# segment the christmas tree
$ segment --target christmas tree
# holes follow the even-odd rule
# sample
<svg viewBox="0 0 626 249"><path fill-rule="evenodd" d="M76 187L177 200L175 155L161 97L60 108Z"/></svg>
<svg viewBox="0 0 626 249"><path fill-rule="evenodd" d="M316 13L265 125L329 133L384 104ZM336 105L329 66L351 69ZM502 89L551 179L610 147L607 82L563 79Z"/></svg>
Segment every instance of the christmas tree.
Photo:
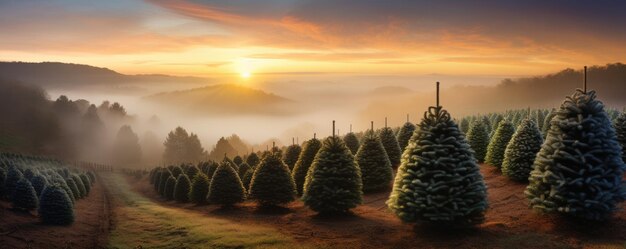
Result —
<svg viewBox="0 0 626 249"><path fill-rule="evenodd" d="M39 216L43 223L55 225L68 225L74 222L74 213L72 201L65 190L59 185L54 184L45 188L40 198L40 205L38 211Z"/></svg>
<svg viewBox="0 0 626 249"><path fill-rule="evenodd" d="M407 116L407 121L400 129L397 135L397 140L401 150L402 152L405 149L416 128L416 126L408 120L408 114Z"/></svg>
<svg viewBox="0 0 626 249"><path fill-rule="evenodd" d="M191 188L189 194L189 200L193 203L198 204L202 204L206 203L210 183L210 179L203 173L197 173L194 177L191 183Z"/></svg>
<svg viewBox="0 0 626 249"><path fill-rule="evenodd" d="M391 128L387 127L387 119L385 119L385 127L381 129L378 133L384 148L391 163L394 168L398 167L402 153L400 146L396 138L395 134Z"/></svg>
<svg viewBox="0 0 626 249"><path fill-rule="evenodd" d="M250 197L263 206L271 206L285 204L295 200L296 193L295 184L288 167L281 159L279 153L272 153L264 158L255 170L250 183L249 190Z"/></svg>
<svg viewBox="0 0 626 249"><path fill-rule="evenodd" d="M302 148L297 143L296 145L294 141L292 141L292 145L288 146L286 149L282 159L284 162L289 168L291 170L293 169L295 165L302 150Z"/></svg>
<svg viewBox="0 0 626 249"><path fill-rule="evenodd" d="M174 190L173 199L179 202L188 202L189 200L189 194L191 187L191 183L188 176L185 174L180 174L177 179L175 185Z"/></svg>
<svg viewBox="0 0 626 249"><path fill-rule="evenodd" d="M361 171L362 178L363 192L371 192L386 189L390 187L393 175L393 170L391 164L380 139L373 130L373 121L372 124L372 129L366 132L362 140L361 146L356 154L355 159Z"/></svg>
<svg viewBox="0 0 626 249"><path fill-rule="evenodd" d="M296 185L296 188L299 194L303 194L303 188L306 177L310 167L316 155L321 147L321 142L314 137L314 138L304 143L303 149L292 171L292 176Z"/></svg>
<svg viewBox="0 0 626 249"><path fill-rule="evenodd" d="M543 142L543 139L540 131L534 121L528 118L523 120L506 148L504 160L502 164L502 174L516 181L527 181L530 173L533 168L533 164Z"/></svg>
<svg viewBox="0 0 626 249"><path fill-rule="evenodd" d="M489 143L489 136L484 123L482 119L478 119L472 123L470 129L467 134L467 139L471 148L474 150L474 154L479 163L483 163L487 152L487 148Z"/></svg>
<svg viewBox="0 0 626 249"><path fill-rule="evenodd" d="M231 206L237 203L243 202L245 199L245 191L242 183L237 173L229 161L223 161L216 170L212 179L209 187L208 200L210 203L225 206Z"/></svg>
<svg viewBox="0 0 626 249"><path fill-rule="evenodd" d="M506 120L502 120L499 124L488 146L487 151L485 158L485 163L500 168L504 159L505 150L514 133L515 133L515 129L512 123Z"/></svg>
<svg viewBox="0 0 626 249"><path fill-rule="evenodd" d="M359 148L360 144L359 140L355 133L352 132L352 125L350 125L350 130L343 138L344 142L353 154L356 154Z"/></svg>
<svg viewBox="0 0 626 249"><path fill-rule="evenodd" d="M626 112L622 112L616 120L615 123L615 127L616 131L617 139L620 144L622 148L622 158L625 163L626 161Z"/></svg>

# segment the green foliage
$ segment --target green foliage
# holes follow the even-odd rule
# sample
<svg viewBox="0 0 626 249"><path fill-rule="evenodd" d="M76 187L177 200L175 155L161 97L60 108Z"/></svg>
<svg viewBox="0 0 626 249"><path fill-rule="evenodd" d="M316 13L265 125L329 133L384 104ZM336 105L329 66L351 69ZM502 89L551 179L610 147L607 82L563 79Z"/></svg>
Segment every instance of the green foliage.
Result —
<svg viewBox="0 0 626 249"><path fill-rule="evenodd" d="M174 198L174 194L176 182L176 178L175 178L172 176L170 176L166 181L166 183L164 191L164 197L168 200L173 200Z"/></svg>
<svg viewBox="0 0 626 249"><path fill-rule="evenodd" d="M8 172L5 183L5 190L8 197L11 197L17 183L20 179L24 178L22 172L15 166L13 165L9 167Z"/></svg>
<svg viewBox="0 0 626 249"><path fill-rule="evenodd" d="M96 179L96 177L94 173L95 172L90 171L88 173L87 171L87 176L88 176L91 183L95 183Z"/></svg>
<svg viewBox="0 0 626 249"><path fill-rule="evenodd" d="M353 154L356 154L360 146L360 142L355 133L351 132L349 132L343 137L343 141Z"/></svg>
<svg viewBox="0 0 626 249"><path fill-rule="evenodd" d="M485 158L485 163L500 168L504 159L505 150L514 133L515 133L515 129L512 123L506 120L504 120L499 123L497 128L488 146L487 151Z"/></svg>
<svg viewBox="0 0 626 249"><path fill-rule="evenodd" d="M175 166L170 170L173 177L176 178L181 174L185 172L184 171L180 166Z"/></svg>
<svg viewBox="0 0 626 249"><path fill-rule="evenodd" d="M81 194L76 184L72 178L67 178L66 180L66 184L67 184L71 191L72 192L67 194L72 194L74 197L74 199L78 199L82 198Z"/></svg>
<svg viewBox="0 0 626 249"><path fill-rule="evenodd" d="M416 128L414 124L410 122L406 122L400 129L397 135L397 140L400 147L400 150L403 151L406 147Z"/></svg>
<svg viewBox="0 0 626 249"><path fill-rule="evenodd" d="M238 155L237 155L233 158L233 162L236 164L234 165L241 165L243 163L243 159Z"/></svg>
<svg viewBox="0 0 626 249"><path fill-rule="evenodd" d="M175 185L174 190L173 199L179 202L183 202L184 203L189 201L189 195L191 188L191 183L188 176L184 174L180 174L177 179Z"/></svg>
<svg viewBox="0 0 626 249"><path fill-rule="evenodd" d="M74 213L72 201L65 190L58 185L53 184L45 188L40 198L40 204L38 212L41 221L46 224L57 225L68 225L74 222Z"/></svg>
<svg viewBox="0 0 626 249"><path fill-rule="evenodd" d="M192 203L201 204L206 203L207 197L209 190L210 180L207 175L203 173L199 173L194 176L191 184L191 188L189 194L189 199Z"/></svg>
<svg viewBox="0 0 626 249"><path fill-rule="evenodd" d="M622 158L625 163L626 161L626 113L621 113L615 122L615 126L617 139L620 144L622 148Z"/></svg>
<svg viewBox="0 0 626 249"><path fill-rule="evenodd" d="M79 192L79 198L86 197L87 195L87 191L83 183L83 182L79 176L75 174L71 174L70 177L74 182Z"/></svg>
<svg viewBox="0 0 626 249"><path fill-rule="evenodd" d="M0 199L3 199L5 196L7 191L6 190L6 184L7 172L4 167L0 167Z"/></svg>
<svg viewBox="0 0 626 249"><path fill-rule="evenodd" d="M378 135L379 136L383 146L392 165L395 168L399 166L402 153L400 146L392 129L388 127L385 127L379 130Z"/></svg>
<svg viewBox="0 0 626 249"><path fill-rule="evenodd" d="M164 169L161 174L159 182L158 192L161 196L165 196L165 190L167 181L172 175L169 170L165 169Z"/></svg>
<svg viewBox="0 0 626 249"><path fill-rule="evenodd" d="M242 183L247 192L248 190L249 192L249 187L253 176L255 171L254 169L249 169L244 175L242 179Z"/></svg>
<svg viewBox="0 0 626 249"><path fill-rule="evenodd" d="M516 181L527 181L530 173L532 171L534 162L537 154L540 150L543 140L541 133L534 121L530 119L524 119L520 125L505 150L505 157L502 166L502 174Z"/></svg>
<svg viewBox="0 0 626 249"><path fill-rule="evenodd" d="M393 175L393 170L389 159L386 154L386 152L379 137L371 129L365 133L360 147L356 154L355 159L360 169L362 177L363 192L370 192L387 189L390 187Z"/></svg>
<svg viewBox="0 0 626 249"><path fill-rule="evenodd" d="M79 176L85 188L86 192L86 196L90 193L91 187L91 183L88 177L84 174L80 174Z"/></svg>
<svg viewBox="0 0 626 249"><path fill-rule="evenodd" d="M31 179L31 183L36 192L36 195L39 196L43 192L44 188L48 185L48 181L47 180L43 175L39 174L35 174ZM2 177L0 172L0 178Z"/></svg>
<svg viewBox="0 0 626 249"><path fill-rule="evenodd" d="M448 113L440 107L431 107L425 114L403 155L401 166L398 170L390 197L387 203L390 209L402 220L406 222L424 222L439 225L474 225L484 221L484 213L488 207L486 187L473 154L464 136Z"/></svg>
<svg viewBox="0 0 626 249"><path fill-rule="evenodd" d="M12 203L13 207L18 209L25 210L35 210L38 206L38 198L35 190L32 186L30 182L25 178L20 179L15 186L12 198Z"/></svg>
<svg viewBox="0 0 626 249"><path fill-rule="evenodd" d="M248 171L252 169L248 164L244 162L240 166L239 164L238 175L241 177L239 178L243 178L243 177L247 172Z"/></svg>
<svg viewBox="0 0 626 249"><path fill-rule="evenodd" d="M574 217L592 220L601 220L607 218L618 208L618 204L626 198L626 190L623 179L625 166L621 156L621 149L614 130L601 102L597 100L595 90L586 93L579 89L574 94L566 99L555 116L545 141L535 161L534 168L529 177L529 184L525 192L533 209L550 213L562 213Z"/></svg>
<svg viewBox="0 0 626 249"><path fill-rule="evenodd" d="M282 159L287 166L289 167L290 171L294 168L295 165L302 150L303 149L299 146L301 145L294 144L287 147L284 154Z"/></svg>
<svg viewBox="0 0 626 249"><path fill-rule="evenodd" d="M280 155L277 153L273 153L263 158L263 159L255 170L251 180L249 188L250 198L252 198L261 205L268 206L285 204L295 200L296 193L295 184L288 167L281 159Z"/></svg>
<svg viewBox="0 0 626 249"><path fill-rule="evenodd" d="M551 124L552 119L556 116L556 112L558 112L554 109L550 111L550 112L546 117L542 126L542 134L544 138L546 138L548 134L548 132L551 128Z"/></svg>
<svg viewBox="0 0 626 249"><path fill-rule="evenodd" d="M260 163L260 160L258 156L255 152L252 152L251 154L247 156L246 161L246 163L250 166L254 168L255 167Z"/></svg>
<svg viewBox="0 0 626 249"><path fill-rule="evenodd" d="M205 173L209 179L213 179L212 178L215 172L219 165L219 164L213 161L209 161L208 163L207 170Z"/></svg>
<svg viewBox="0 0 626 249"><path fill-rule="evenodd" d="M200 143L198 137L194 133L188 134L186 130L181 127L177 127L175 130L170 132L167 137L164 143L165 149L163 153L163 158L166 163L177 164L188 162L196 162L200 161L203 157L205 152Z"/></svg>
<svg viewBox="0 0 626 249"><path fill-rule="evenodd" d="M460 130L465 134L467 134L469 131L470 126L470 122L469 118L463 118L461 121L460 126Z"/></svg>
<svg viewBox="0 0 626 249"><path fill-rule="evenodd" d="M306 177L302 199L305 205L317 212L322 213L344 213L355 207L362 202L362 189L361 172L351 152L339 137L328 137L324 141L312 164Z"/></svg>
<svg viewBox="0 0 626 249"><path fill-rule="evenodd" d="M224 206L230 206L237 203L243 202L245 199L245 191L242 183L237 173L233 167L228 161L223 161L219 166L215 172L210 184L208 197L208 201L213 204L218 204Z"/></svg>
<svg viewBox="0 0 626 249"><path fill-rule="evenodd" d="M193 166L189 166L186 170L185 173L188 177L189 178L193 179L193 178L199 171L199 169L195 166L191 165Z"/></svg>
<svg viewBox="0 0 626 249"><path fill-rule="evenodd" d="M477 159L479 163L483 163L487 152L487 148L489 143L489 136L484 122L480 119L473 122L467 134L467 138L470 146L474 151L475 158Z"/></svg>
<svg viewBox="0 0 626 249"><path fill-rule="evenodd" d="M318 139L314 138L304 143L303 149L292 171L292 176L296 185L296 188L299 194L303 194L303 188L306 177L310 167L314 160L316 155L321 147L321 143Z"/></svg>

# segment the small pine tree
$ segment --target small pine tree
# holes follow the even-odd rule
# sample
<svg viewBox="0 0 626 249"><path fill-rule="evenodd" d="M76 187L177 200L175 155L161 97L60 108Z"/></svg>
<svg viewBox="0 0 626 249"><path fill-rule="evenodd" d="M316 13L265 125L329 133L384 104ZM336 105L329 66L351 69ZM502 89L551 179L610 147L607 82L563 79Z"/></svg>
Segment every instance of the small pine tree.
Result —
<svg viewBox="0 0 626 249"><path fill-rule="evenodd" d="M189 201L189 196L191 185L189 178L186 174L180 174L175 183L173 199L179 202L180 202L184 203Z"/></svg>
<svg viewBox="0 0 626 249"><path fill-rule="evenodd" d="M615 125L617 139L620 144L622 148L622 158L625 163L626 161L626 112L622 112L616 120Z"/></svg>
<svg viewBox="0 0 626 249"><path fill-rule="evenodd" d="M79 176L85 188L86 192L86 196L90 193L91 187L91 183L88 177L84 174L80 174Z"/></svg>
<svg viewBox="0 0 626 249"><path fill-rule="evenodd" d="M358 138L355 133L351 132L348 132L343 138L344 142L353 154L356 154L360 146L360 143Z"/></svg>
<svg viewBox="0 0 626 249"><path fill-rule="evenodd" d="M71 193L74 197L76 199L81 199L82 197L80 192L76 184L72 178L67 178L66 180L66 184L67 184L71 191Z"/></svg>
<svg viewBox="0 0 626 249"><path fill-rule="evenodd" d="M477 119L479 120L474 121L471 126L468 132L467 137L469 144L474 151L475 158L477 159L479 163L483 163L487 152L487 147L489 143L489 136L484 123L481 119Z"/></svg>
<svg viewBox="0 0 626 249"><path fill-rule="evenodd" d="M244 176L247 172L248 171L252 169L248 164L244 162L240 165L239 166L238 174L242 180Z"/></svg>
<svg viewBox="0 0 626 249"><path fill-rule="evenodd" d="M159 182L158 192L161 196L165 197L165 191L167 180L172 176L169 170L166 170L162 171Z"/></svg>
<svg viewBox="0 0 626 249"><path fill-rule="evenodd" d="M403 151L406 147L416 128L414 124L410 122L406 122L400 129L397 136L397 140L400 147L400 150Z"/></svg>
<svg viewBox="0 0 626 249"><path fill-rule="evenodd" d="M32 186L30 182L26 178L22 178L22 179L18 181L16 185L13 193L12 202L13 207L17 209L30 211L31 210L35 210L38 206L38 198L35 190Z"/></svg>
<svg viewBox="0 0 626 249"><path fill-rule="evenodd" d="M317 212L322 213L344 213L355 207L362 202L362 188L361 173L359 167L355 161L354 157L343 141L339 137L333 136L325 139L310 168L306 178L302 199L305 205Z"/></svg>
<svg viewBox="0 0 626 249"><path fill-rule="evenodd" d="M379 137L371 130L367 131L362 139L361 145L356 155L355 159L360 169L362 177L363 192L367 193L379 190L383 190L389 188L393 175L393 170L390 162L385 150Z"/></svg>
<svg viewBox="0 0 626 249"><path fill-rule="evenodd" d="M252 152L246 159L246 163L251 167L256 167L260 161L259 157L258 156L255 152Z"/></svg>
<svg viewBox="0 0 626 249"><path fill-rule="evenodd" d="M184 170L179 166L174 166L171 170L171 172L172 176L176 179L180 174L184 173Z"/></svg>
<svg viewBox="0 0 626 249"><path fill-rule="evenodd" d="M535 158L541 147L543 140L541 133L534 121L530 119L524 119L520 125L507 146L505 152L505 157L502 166L502 174L516 181L527 181L530 173L532 171Z"/></svg>
<svg viewBox="0 0 626 249"><path fill-rule="evenodd" d="M74 182L76 186L79 193L80 198L88 196L87 195L87 191L83 183L83 182L79 176L75 174L71 174L70 177Z"/></svg>
<svg viewBox="0 0 626 249"><path fill-rule="evenodd" d="M210 180L206 174L202 173L198 173L193 179L191 184L191 188L189 194L189 200L193 203L198 204L202 204L206 203L207 197L209 190Z"/></svg>
<svg viewBox="0 0 626 249"><path fill-rule="evenodd" d="M472 225L480 223L484 220L484 213L488 207L486 187L473 154L465 137L447 112L439 107L430 107L418 127L403 155L402 164L398 170L390 197L387 203L390 209L402 220L406 222L424 222L439 225Z"/></svg>
<svg viewBox="0 0 626 249"><path fill-rule="evenodd" d="M245 201L245 191L242 183L237 173L233 167L228 161L224 161L218 167L211 181L209 189L208 200L210 203L217 204L224 206L230 206Z"/></svg>
<svg viewBox="0 0 626 249"><path fill-rule="evenodd" d="M288 167L281 159L278 153L273 153L263 158L255 171L250 183L249 189L250 197L263 206L271 206L285 204L295 200L296 193L295 184Z"/></svg>
<svg viewBox="0 0 626 249"><path fill-rule="evenodd" d="M514 133L515 133L515 129L512 123L506 120L504 120L499 123L497 128L488 146L487 151L485 158L485 163L496 167L500 168L504 159L505 150Z"/></svg>
<svg viewBox="0 0 626 249"><path fill-rule="evenodd" d="M5 188L7 175L7 172L4 167L0 167L0 199L4 199L5 195L6 197L6 192L7 192Z"/></svg>
<svg viewBox="0 0 626 249"><path fill-rule="evenodd" d="M400 146L392 129L388 127L384 127L378 132L378 136L379 136L383 146L392 165L395 168L399 166L402 153Z"/></svg>
<svg viewBox="0 0 626 249"><path fill-rule="evenodd" d="M219 165L219 164L213 161L209 161L208 163L207 170L205 173L209 179L213 179L212 178L215 172Z"/></svg>
<svg viewBox="0 0 626 249"><path fill-rule="evenodd" d="M551 127L552 122L551 124L552 119L556 116L556 112L558 112L554 109L552 109L546 117L542 126L542 134L544 138L546 138Z"/></svg>
<svg viewBox="0 0 626 249"><path fill-rule="evenodd" d="M554 118L546 139L534 163L534 168L529 177L529 184L525 192L533 209L549 213L558 212L575 217L592 220L600 220L609 217L617 208L618 204L626 198L626 188L624 184L623 177L625 166L621 156L621 149L614 130L601 102L596 99L595 91L585 92L579 89L573 95L567 98Z"/></svg>
<svg viewBox="0 0 626 249"><path fill-rule="evenodd" d="M236 166L237 164L237 166L242 164L243 163L243 159L238 155L237 155L233 158L232 162L233 161Z"/></svg>
<svg viewBox="0 0 626 249"><path fill-rule="evenodd" d="M9 167L8 172L5 183L5 190L8 197L11 197L13 194L13 192L18 181L24 178L22 172L14 165Z"/></svg>
<svg viewBox="0 0 626 249"><path fill-rule="evenodd" d="M470 126L470 122L469 118L463 118L461 121L460 126L460 130L465 134L467 134L469 130Z"/></svg>
<svg viewBox="0 0 626 249"><path fill-rule="evenodd" d="M253 169L249 169L245 174L242 179L242 182L246 191L249 191L249 187L254 173L256 171Z"/></svg>
<svg viewBox="0 0 626 249"><path fill-rule="evenodd" d="M296 185L296 188L299 194L303 194L303 188L306 177L310 167L316 155L321 147L321 143L318 139L314 138L304 143L303 149L292 171L292 176Z"/></svg>
<svg viewBox="0 0 626 249"><path fill-rule="evenodd" d="M35 174L31 180L31 183L36 192L36 196L40 196L43 191L48 184L48 182L46 178L42 175L40 174ZM1 179L1 174L0 177Z"/></svg>
<svg viewBox="0 0 626 249"><path fill-rule="evenodd" d="M164 197L168 200L173 200L174 196L175 187L176 183L176 178L175 178L172 176L170 176L166 181L166 183L164 191Z"/></svg>
<svg viewBox="0 0 626 249"><path fill-rule="evenodd" d="M302 150L303 149L299 146L301 145L294 144L287 147L284 154L282 159L287 166L289 167L290 171L293 170L294 167Z"/></svg>
<svg viewBox="0 0 626 249"><path fill-rule="evenodd" d="M185 174L189 177L187 178L193 179L193 178L199 171L199 169L195 166L192 166L188 167L186 171L185 170Z"/></svg>
<svg viewBox="0 0 626 249"><path fill-rule="evenodd" d="M74 213L72 201L65 190L61 186L53 184L46 187L43 191L40 198L40 205L38 211L39 216L42 222L46 224L59 225L68 225L74 222Z"/></svg>

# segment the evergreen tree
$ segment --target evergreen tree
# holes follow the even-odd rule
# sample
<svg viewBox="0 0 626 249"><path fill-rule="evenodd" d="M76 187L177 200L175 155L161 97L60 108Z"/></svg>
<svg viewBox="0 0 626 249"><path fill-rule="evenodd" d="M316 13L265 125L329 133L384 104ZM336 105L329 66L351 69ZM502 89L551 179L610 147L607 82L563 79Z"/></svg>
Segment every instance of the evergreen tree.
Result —
<svg viewBox="0 0 626 249"><path fill-rule="evenodd" d="M6 192L7 192L5 188L6 183L7 173L4 167L0 167L0 200L5 198L4 197L6 196Z"/></svg>
<svg viewBox="0 0 626 249"><path fill-rule="evenodd" d="M344 213L355 207L362 202L362 189L361 172L351 152L339 137L333 136L325 139L310 168L306 178L302 199L305 205L317 212L322 213Z"/></svg>
<svg viewBox="0 0 626 249"><path fill-rule="evenodd" d="M487 147L489 143L489 138L487 130L486 130L484 122L480 118L472 123L470 129L467 134L467 139L471 147L474 151L475 158L477 159L479 163L483 163L487 152Z"/></svg>
<svg viewBox="0 0 626 249"><path fill-rule="evenodd" d="M88 177L84 174L80 174L79 177L83 184L85 188L86 192L87 193L83 196L87 196L90 192L91 188L91 182L90 182Z"/></svg>
<svg viewBox="0 0 626 249"><path fill-rule="evenodd" d="M38 212L41 221L46 224L59 225L68 225L74 222L74 213L72 201L65 190L58 185L52 184L54 185L47 186L43 191L40 198L40 204Z"/></svg>
<svg viewBox="0 0 626 249"><path fill-rule="evenodd" d="M188 167L185 172L185 174L189 177L187 178L193 179L193 178L199 171L199 169L195 166L191 165L193 166Z"/></svg>
<svg viewBox="0 0 626 249"><path fill-rule="evenodd" d="M165 197L165 192L167 181L172 175L169 170L165 169L162 173L160 178L158 192L161 196Z"/></svg>
<svg viewBox="0 0 626 249"><path fill-rule="evenodd" d="M24 178L22 172L15 166L13 165L9 167L9 168L5 183L5 190L8 197L11 197L13 194L13 192L18 181Z"/></svg>
<svg viewBox="0 0 626 249"><path fill-rule="evenodd" d="M167 137L164 143L165 149L163 154L163 158L166 163L178 164L188 162L198 162L204 157L205 153L196 134L188 134L186 130L181 127L177 127L175 130L170 132Z"/></svg>
<svg viewBox="0 0 626 249"><path fill-rule="evenodd" d="M236 171L230 163L225 161L221 163L215 172L210 184L208 197L208 201L213 204L218 204L224 206L229 206L245 201L245 191L242 183Z"/></svg>
<svg viewBox="0 0 626 249"><path fill-rule="evenodd" d="M166 183L164 191L164 197L168 200L173 200L174 196L175 187L176 183L176 178L175 178L172 176L170 176L166 181Z"/></svg>
<svg viewBox="0 0 626 249"><path fill-rule="evenodd" d="M211 180L213 176L219 165L219 164L213 161L209 161L208 164L206 174L210 181L210 178Z"/></svg>
<svg viewBox="0 0 626 249"><path fill-rule="evenodd" d="M206 203L210 183L210 179L203 173L199 173L195 175L191 184L191 188L189 194L189 200L193 203L198 204L202 204Z"/></svg>
<svg viewBox="0 0 626 249"><path fill-rule="evenodd" d="M170 170L173 177L176 178L181 174L185 172L184 171L180 166L175 166Z"/></svg>
<svg viewBox="0 0 626 249"><path fill-rule="evenodd" d="M248 164L244 162L239 167L238 171L238 175L243 179L244 176L248 171L252 169Z"/></svg>
<svg viewBox="0 0 626 249"><path fill-rule="evenodd" d="M254 172L256 171L253 169L249 169L251 170L246 171L242 179L242 183L247 192L248 190L249 192L249 188Z"/></svg>
<svg viewBox="0 0 626 249"><path fill-rule="evenodd" d="M32 186L30 182L25 178L21 178L17 183L14 190L12 199L12 203L13 207L18 209L30 211L31 210L35 210L38 206L38 198L35 190Z"/></svg>
<svg viewBox="0 0 626 249"><path fill-rule="evenodd" d="M318 139L314 138L304 143L303 149L292 171L292 176L296 185L296 188L300 196L303 192L303 188L306 177L310 167L314 160L316 155L321 147L321 143Z"/></svg>
<svg viewBox="0 0 626 249"><path fill-rule="evenodd" d="M167 170L165 169L160 169L155 173L154 180L155 178L153 185L154 185L154 189L158 192L159 192L158 190L160 185L161 175L164 170Z"/></svg>
<svg viewBox="0 0 626 249"><path fill-rule="evenodd" d="M179 202L183 202L184 203L189 201L189 195L191 187L191 183L187 175L183 174L180 174L177 179L175 184L174 191L173 199Z"/></svg>
<svg viewBox="0 0 626 249"><path fill-rule="evenodd" d="M344 142L353 154L356 154L359 148L360 144L359 140L354 132L348 132L343 138Z"/></svg>
<svg viewBox="0 0 626 249"><path fill-rule="evenodd" d="M548 132L551 128L551 123L552 119L556 116L557 112L555 109L552 109L548 115L546 117L542 126L542 134L544 138L546 138L548 134Z"/></svg>
<svg viewBox="0 0 626 249"><path fill-rule="evenodd" d="M397 136L397 140L400 147L400 151L404 151L406 147L416 128L416 126L412 123L407 121L400 129Z"/></svg>
<svg viewBox="0 0 626 249"><path fill-rule="evenodd" d="M302 150L301 146L296 144L292 144L286 148L285 152L282 159L287 166L288 166L291 171L294 167Z"/></svg>
<svg viewBox="0 0 626 249"><path fill-rule="evenodd" d="M391 164L380 139L374 132L373 130L369 130L365 134L362 140L361 146L356 154L355 160L360 168L362 178L363 192L371 192L379 190L383 190L389 188L393 175L393 170Z"/></svg>
<svg viewBox="0 0 626 249"><path fill-rule="evenodd" d="M496 167L500 168L504 159L505 150L514 133L515 133L515 129L512 123L506 120L502 120L499 124L488 146L486 155L485 159L485 163Z"/></svg>
<svg viewBox="0 0 626 249"><path fill-rule="evenodd" d="M254 172L249 187L250 198L252 198L262 206L271 206L285 204L295 200L296 193L295 184L288 167L281 159L279 153L272 153L264 158Z"/></svg>
<svg viewBox="0 0 626 249"><path fill-rule="evenodd" d="M233 156L237 154L238 153L236 149L223 137L221 137L216 144L214 149L209 153L209 159L214 160L218 160L226 156Z"/></svg>
<svg viewBox="0 0 626 249"><path fill-rule="evenodd" d="M616 120L615 122L615 126L617 139L620 144L622 148L622 158L625 163L626 161L626 112L622 112Z"/></svg>
<svg viewBox="0 0 626 249"><path fill-rule="evenodd" d="M463 118L461 121L460 126L460 130L465 134L467 134L469 130L470 126L470 122L469 118Z"/></svg>
<svg viewBox="0 0 626 249"><path fill-rule="evenodd" d="M471 149L465 137L447 112L439 107L430 107L418 127L403 155L402 163L396 176L391 194L387 203L390 209L402 220L406 222L425 222L440 225L471 225L481 223L484 219L484 213L488 207L486 187Z"/></svg>
<svg viewBox="0 0 626 249"><path fill-rule="evenodd" d="M67 194L72 194L74 197L74 199L78 199L82 198L81 194L76 184L72 178L67 178L66 180L66 184L67 184L71 191L72 192Z"/></svg>
<svg viewBox="0 0 626 249"><path fill-rule="evenodd" d="M233 163L234 161L235 165L239 165L238 166L242 164L243 163L243 159L238 155L236 155L233 159Z"/></svg>
<svg viewBox="0 0 626 249"><path fill-rule="evenodd" d="M131 165L138 164L141 160L142 156L142 152L138 136L133 132L132 128L128 125L123 125L119 130L116 137L113 148L113 156L116 163L123 165Z"/></svg>
<svg viewBox="0 0 626 249"><path fill-rule="evenodd" d="M623 179L624 171L626 167L621 158L621 150L614 130L601 102L597 100L595 91L585 92L579 89L574 94L566 99L552 121L550 129L543 145L534 163L534 168L529 177L529 184L525 192L532 208L548 213L559 212L575 217L593 220L600 220L608 217L617 210L617 206L626 196L626 190Z"/></svg>
<svg viewBox="0 0 626 249"><path fill-rule="evenodd" d="M506 148L504 160L502 164L502 174L516 181L527 181L530 173L533 168L533 164L543 142L543 139L540 131L533 120L529 119L524 119L520 125Z"/></svg>
<svg viewBox="0 0 626 249"><path fill-rule="evenodd" d="M250 167L254 168L257 166L260 161L259 157L258 156L255 152L253 152L246 158L246 162Z"/></svg>
<svg viewBox="0 0 626 249"><path fill-rule="evenodd" d="M492 132L492 125L489 118L486 116L482 116L482 120L485 126L485 127L487 134L491 134Z"/></svg>
<svg viewBox="0 0 626 249"><path fill-rule="evenodd" d="M378 134L389 159L393 167L395 168L399 166L402 153L400 146L392 129L388 127L383 127L378 133Z"/></svg>
<svg viewBox="0 0 626 249"><path fill-rule="evenodd" d="M87 195L87 191L82 181L78 175L74 174L73 173L70 177L74 182L79 192L79 196L80 198L88 196Z"/></svg>
<svg viewBox="0 0 626 249"><path fill-rule="evenodd" d="M44 189L48 184L48 182L46 178L43 175L39 174L35 174L31 180L31 183L36 192L36 196L40 196ZM0 172L0 174L0 181L2 177ZM1 180L0 183L1 185Z"/></svg>

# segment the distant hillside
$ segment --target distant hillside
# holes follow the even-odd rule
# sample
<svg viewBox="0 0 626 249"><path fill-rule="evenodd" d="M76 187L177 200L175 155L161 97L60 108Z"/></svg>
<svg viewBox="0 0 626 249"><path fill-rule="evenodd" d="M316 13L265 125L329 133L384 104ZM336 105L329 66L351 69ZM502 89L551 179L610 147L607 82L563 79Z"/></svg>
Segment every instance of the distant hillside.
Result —
<svg viewBox="0 0 626 249"><path fill-rule="evenodd" d="M283 115L292 113L295 109L293 106L294 102L286 98L259 90L233 84L220 84L204 87L181 91L166 92L144 97L144 100L155 103L167 108L183 112L192 112L198 114L216 114L229 115L256 114Z"/></svg>
<svg viewBox="0 0 626 249"><path fill-rule="evenodd" d="M89 65L73 64L54 62L31 63L25 62L0 62L0 78L3 79L20 81L27 84L39 86L48 89L55 89L72 90L84 88L96 88L108 90L130 91L139 91L143 88L142 84L149 84L153 86L156 84L170 84L174 83L181 84L206 84L208 79L193 77L182 77L163 75L125 75L109 69L90 66Z"/></svg>

